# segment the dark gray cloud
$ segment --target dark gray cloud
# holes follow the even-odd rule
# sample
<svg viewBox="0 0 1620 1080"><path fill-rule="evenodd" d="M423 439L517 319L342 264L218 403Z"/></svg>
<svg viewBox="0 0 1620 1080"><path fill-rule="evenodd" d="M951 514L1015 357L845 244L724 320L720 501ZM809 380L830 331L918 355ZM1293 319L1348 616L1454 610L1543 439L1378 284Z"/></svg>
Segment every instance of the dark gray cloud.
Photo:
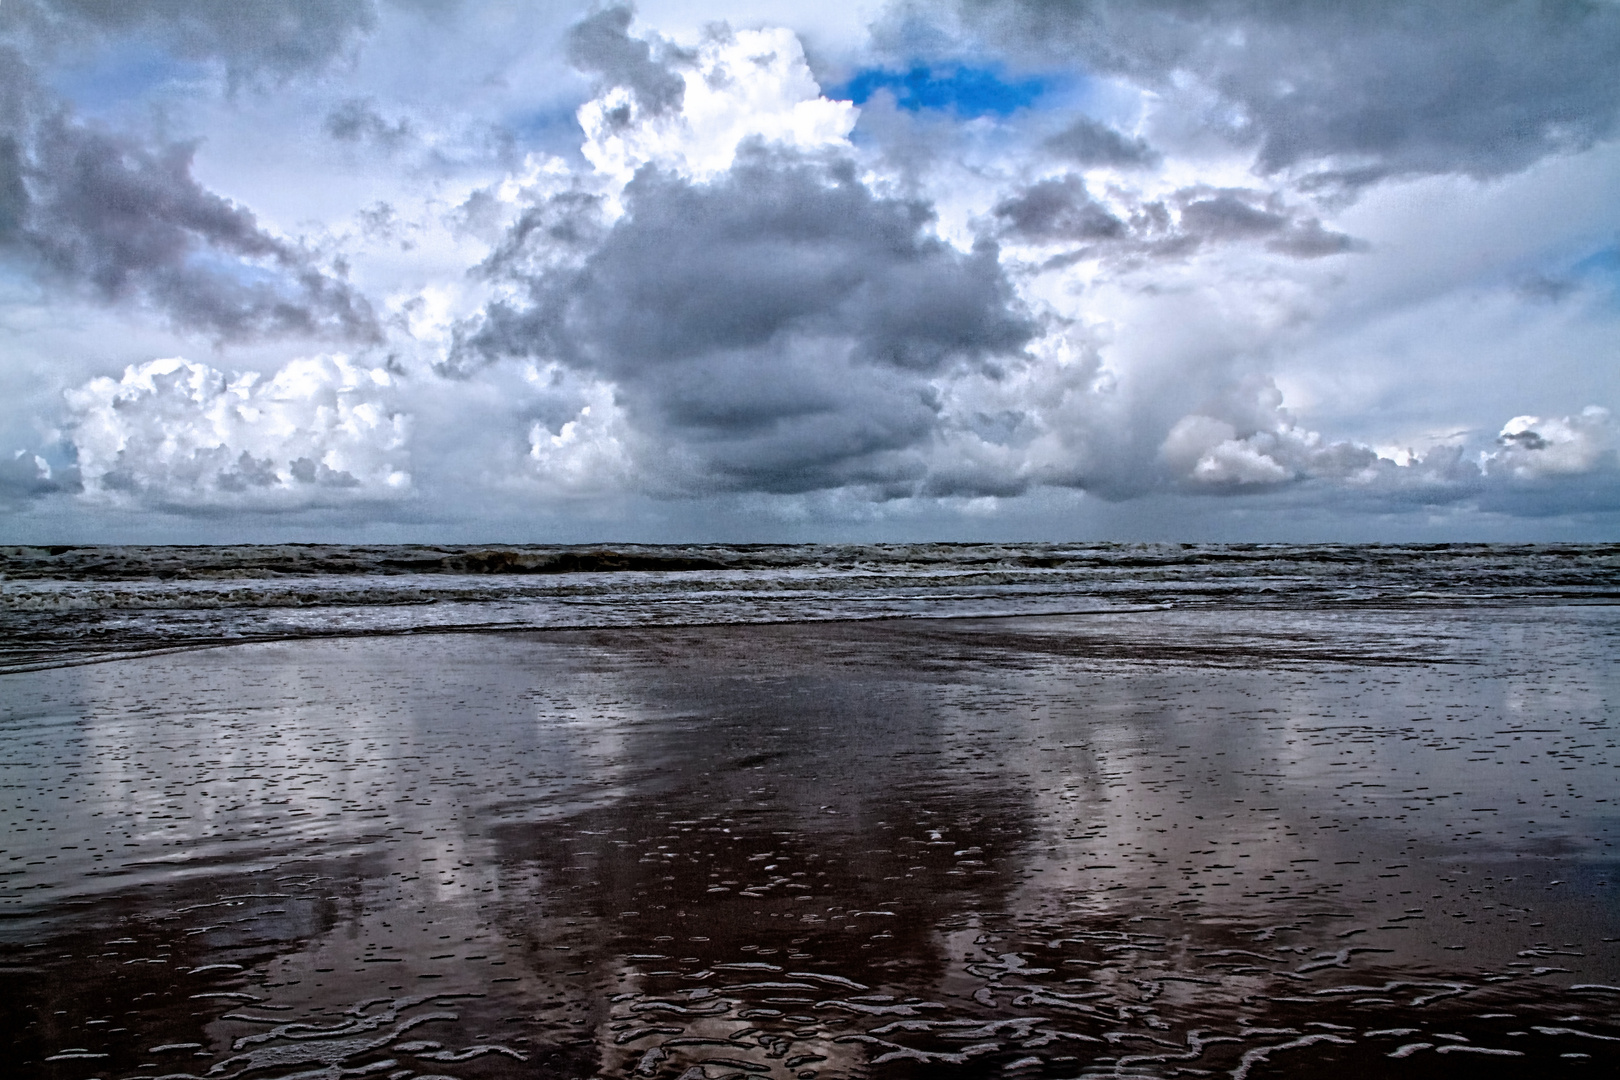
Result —
<svg viewBox="0 0 1620 1080"><path fill-rule="evenodd" d="M587 224L569 235L584 239L589 251L576 264L548 262L561 222L539 216L521 223L489 272L524 285L527 304L494 306L461 336L455 360L463 367L506 355L543 357L611 379L636 428L653 436L701 485L742 490L801 491L854 484L910 493L925 469L918 452L935 433L941 405L931 379L962 368L993 371L999 361L1019 354L1035 329L1017 307L993 245L962 253L931 234L932 210L920 202L878 197L862 184L848 161L816 160L754 148L743 152L734 168L709 184L694 184L648 167L625 190L626 215L596 240Z"/></svg>
<svg viewBox="0 0 1620 1080"><path fill-rule="evenodd" d="M576 267L607 235L601 196L576 190L554 194L525 209L499 239L477 273L485 279L535 281L565 265ZM470 227L477 216L489 217L488 202L493 198L486 190L474 193L459 211ZM478 354L470 353L462 359L480 362Z"/></svg>
<svg viewBox="0 0 1620 1080"><path fill-rule="evenodd" d="M1055 154L1084 166L1111 166L1121 168L1145 168L1158 164L1162 156L1141 138L1131 138L1088 117L1080 116L1068 127L1045 140L1043 145Z"/></svg>
<svg viewBox="0 0 1620 1080"><path fill-rule="evenodd" d="M1081 178L1072 174L1063 177L1041 180L993 207L993 214L1004 221L1010 233L1033 240L1102 240L1120 237L1126 233L1126 225L1105 207L1090 196Z"/></svg>
<svg viewBox="0 0 1620 1080"><path fill-rule="evenodd" d="M83 489L77 468L70 465L55 468L31 451L20 450L8 455L0 455L0 505L11 504L46 495L77 492Z"/></svg>
<svg viewBox="0 0 1620 1080"><path fill-rule="evenodd" d="M1620 5L1598 0L1487 0L1475 4L1440 0L1369 0L1357 3L1306 3L1288 0L962 0L966 24L1042 62L1076 63L1090 71L1119 75L1174 97L1176 75L1186 73L1220 95L1226 107L1211 113L1234 139L1255 145L1260 171L1321 166L1332 186L1352 188L1391 174L1462 173L1485 178L1518 170L1549 154L1584 147L1614 134L1620 108Z"/></svg>
<svg viewBox="0 0 1620 1080"><path fill-rule="evenodd" d="M80 289L103 301L144 303L159 310L179 327L201 330L226 341L270 334L328 335L351 340L375 340L378 323L367 301L344 281L318 270L306 252L260 228L252 212L202 187L191 174L193 148L190 144L146 145L134 139L76 123L59 113L39 122L27 155L13 136L0 149L0 201L0 252L52 282Z"/></svg>
<svg viewBox="0 0 1620 1080"><path fill-rule="evenodd" d="M215 27L231 49L259 49L269 12L284 11L287 28L309 27L319 11L338 11L341 5L267 5L252 8L233 38L223 5L36 3L10 15L4 29L14 34L11 44L0 42L0 259L59 290L101 301L149 306L179 328L203 331L222 341L281 334L326 336L365 342L379 337L378 323L366 299L339 277L322 271L308 252L261 227L251 211L201 186L192 173L193 144L149 139L80 122L31 65L42 57L37 45L42 19L57 29L76 20L119 32L167 19Z"/></svg>
<svg viewBox="0 0 1620 1080"><path fill-rule="evenodd" d="M1288 219L1275 211L1255 206L1235 193L1223 192L1188 201L1181 209L1181 224L1186 231L1212 240L1245 239L1275 234L1288 226Z"/></svg>
<svg viewBox="0 0 1620 1080"><path fill-rule="evenodd" d="M1325 228L1317 218L1306 218L1295 221L1285 230L1266 243L1268 248L1279 253L1299 258L1315 258L1344 253L1368 250L1367 243L1354 237Z"/></svg>
<svg viewBox="0 0 1620 1080"><path fill-rule="evenodd" d="M1186 188L1167 198L1134 205L1126 219L1090 195L1081 177L1070 174L1036 181L999 202L991 209L1002 236L1040 244L1077 243L1082 246L1059 260L1102 256L1138 263L1145 257L1182 258L1207 245L1261 242L1269 249L1295 258L1312 258L1358 250L1365 246L1350 236L1325 229L1317 218L1297 214L1275 195L1248 189Z"/></svg>
<svg viewBox="0 0 1620 1080"><path fill-rule="evenodd" d="M337 104L326 116L323 127L327 134L336 141L353 143L370 142L386 150L396 149L411 139L414 133L408 117L390 123L380 112L373 101L363 98L351 98Z"/></svg>
<svg viewBox="0 0 1620 1080"><path fill-rule="evenodd" d="M371 0L255 0L242 4L215 0L13 0L0 10L0 30L22 28L38 43L83 45L92 35L150 40L179 58L222 62L234 83L266 75L278 79L322 68L347 52L377 24L377 5Z"/></svg>
<svg viewBox="0 0 1620 1080"><path fill-rule="evenodd" d="M29 205L29 199L23 176L23 163L20 145L13 136L0 136L0 246L12 241L22 230Z"/></svg>
<svg viewBox="0 0 1620 1080"><path fill-rule="evenodd" d="M14 140L19 140L35 115L39 113L41 102L48 97L29 61L28 51L22 43L6 41L0 36L0 133Z"/></svg>
<svg viewBox="0 0 1620 1080"><path fill-rule="evenodd" d="M818 161L756 149L743 151L733 169L711 184L695 184L648 167L625 190L627 214L604 238L578 273L565 281L551 275L530 281L535 307L493 322L469 344L507 354L532 354L541 342L556 356L616 376L713 352L763 347L781 334L849 337L861 362L931 373L961 358L976 360L1021 347L1031 333L1026 321L1010 312L1011 292L990 246L965 255L927 232L933 213L924 202L879 198L862 184L848 161ZM561 222L545 231L546 241L558 239Z"/></svg>
<svg viewBox="0 0 1620 1080"><path fill-rule="evenodd" d="M1277 196L1248 189L1215 189L1191 188L1177 193L1170 201L1179 208L1176 248L1188 248L1205 244L1262 241L1267 249L1296 258L1313 258L1365 249L1365 244L1345 234L1326 229L1317 218L1301 214Z"/></svg>
<svg viewBox="0 0 1620 1080"><path fill-rule="evenodd" d="M635 14L631 6L613 6L588 17L570 29L568 39L568 57L578 68L598 75L606 86L624 86L634 93L641 107L651 113L660 113L679 108L684 96L685 81L654 57L652 47L646 42L629 36L628 31Z"/></svg>

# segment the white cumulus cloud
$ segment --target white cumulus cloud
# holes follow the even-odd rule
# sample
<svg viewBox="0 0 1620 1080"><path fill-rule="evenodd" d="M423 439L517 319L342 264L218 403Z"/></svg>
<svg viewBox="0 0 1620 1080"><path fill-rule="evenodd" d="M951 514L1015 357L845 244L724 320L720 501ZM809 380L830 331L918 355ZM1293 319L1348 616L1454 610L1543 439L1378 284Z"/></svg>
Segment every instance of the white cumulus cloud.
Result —
<svg viewBox="0 0 1620 1080"><path fill-rule="evenodd" d="M1595 471L1610 455L1616 441L1608 410L1598 406L1589 406L1579 415L1559 418L1545 418L1529 415L1514 417L1504 426L1497 440L1503 449L1487 457L1487 468L1490 473L1525 479L1581 474Z"/></svg>
<svg viewBox="0 0 1620 1080"><path fill-rule="evenodd" d="M1269 379L1246 383L1202 411L1184 416L1174 424L1160 448L1160 457L1176 477L1197 487L1223 487L1278 484L1308 477L1326 477L1343 480L1370 479L1379 458L1372 449L1349 441L1325 441L1319 433L1301 427L1282 403L1282 394Z"/></svg>
<svg viewBox="0 0 1620 1080"><path fill-rule="evenodd" d="M539 419L530 424L526 460L528 475L544 489L557 494L591 493L623 487L634 474L628 427L610 386L597 382L586 387L579 410L553 426Z"/></svg>
<svg viewBox="0 0 1620 1080"><path fill-rule="evenodd" d="M343 355L324 355L292 361L267 378L258 372L228 374L205 364L172 357L128 366L119 379L99 377L65 393L73 417L69 428L88 500L193 508L220 507L276 509L402 497L410 488L407 455L410 419L391 405L395 378L386 370L359 367Z"/></svg>
<svg viewBox="0 0 1620 1080"><path fill-rule="evenodd" d="M752 137L780 147L807 150L845 146L859 112L850 102L825 99L806 62L801 44L793 31L780 28L734 31L722 28L710 32L694 50L671 62L685 89L678 109L652 110L628 86L612 85L579 109L578 118L586 136L582 152L597 170L624 185L642 165L654 164L695 180L710 179L731 167L740 143Z"/></svg>

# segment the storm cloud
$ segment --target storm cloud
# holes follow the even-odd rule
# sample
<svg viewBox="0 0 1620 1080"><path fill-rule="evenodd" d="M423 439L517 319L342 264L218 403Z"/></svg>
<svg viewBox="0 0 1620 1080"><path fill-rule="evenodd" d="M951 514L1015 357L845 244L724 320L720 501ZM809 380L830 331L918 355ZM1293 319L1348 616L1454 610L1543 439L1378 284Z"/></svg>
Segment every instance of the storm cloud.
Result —
<svg viewBox="0 0 1620 1080"><path fill-rule="evenodd" d="M182 59L216 61L223 64L234 82L266 75L278 79L321 68L339 58L377 24L377 5L370 0L258 0L244 4L225 4L202 0L14 0L0 10L0 31L24 28L32 39L45 45L82 47L93 38L148 41Z"/></svg>
<svg viewBox="0 0 1620 1080"><path fill-rule="evenodd" d="M1396 174L1464 173L1484 178L1522 169L1549 154L1579 150L1613 134L1620 109L1620 7L1598 0L1503 0L1462 4L1439 0L1379 0L1349 4L1298 3L1293 0L1218 0L1206 4L1173 0L963 0L965 23L1039 63L1078 63L1090 71L1118 76L1175 99L1191 84L1216 95L1227 108L1219 124L1234 142L1253 145L1261 173L1301 168L1321 173L1320 182L1356 186Z"/></svg>
<svg viewBox="0 0 1620 1080"><path fill-rule="evenodd" d="M575 25L568 33L568 57L576 66L599 76L605 85L625 87L632 90L643 109L652 114L664 113L681 105L685 88L685 82L664 64L654 59L652 45L627 33L633 19L633 10L625 5L607 8Z"/></svg>
<svg viewBox="0 0 1620 1080"><path fill-rule="evenodd" d="M1018 309L992 244L963 253L931 233L932 212L921 202L876 196L847 162L755 148L744 152L727 174L699 184L647 167L624 191L625 212L578 268L523 277L526 304L496 306L460 340L459 357L529 356L555 360L612 380L632 421L655 429L714 484L777 491L904 481L919 469L904 453L930 440L939 406L930 380L958 369L994 369L999 358L1017 355L1036 328ZM513 251L496 272L518 265Z"/></svg>
<svg viewBox="0 0 1620 1080"><path fill-rule="evenodd" d="M1063 130L1047 138L1043 144L1045 148L1057 155L1085 166L1110 166L1122 168L1144 168L1159 164L1163 156L1140 137L1131 138L1084 115L1076 118Z"/></svg>
<svg viewBox="0 0 1620 1080"><path fill-rule="evenodd" d="M227 340L277 334L326 335L349 340L375 340L380 332L368 301L340 279L321 270L306 252L261 228L251 211L202 187L192 175L193 145L179 144L152 146L57 117L40 124L31 160L24 161L14 142L0 148L0 170L13 170L0 225L0 248L47 280L81 288L106 301L135 301L157 308L181 327L202 330Z"/></svg>
<svg viewBox="0 0 1620 1080"><path fill-rule="evenodd" d="M1035 245L1080 245L1069 257L1094 257L1138 264L1145 258L1182 259L1204 247L1259 242L1269 251L1296 258L1315 258L1360 250L1366 246L1354 237L1325 228L1317 217L1288 204L1276 194L1245 188L1186 188L1152 199L1133 198L1117 190L1108 202L1091 195L1082 176L1070 173L1041 179L1011 193L990 210L1002 236Z"/></svg>
<svg viewBox="0 0 1620 1080"><path fill-rule="evenodd" d="M1086 190L1083 179L1072 174L1040 181L997 204L992 212L1004 221L1011 232L1027 238L1045 240L1103 240L1124 236L1126 225L1105 206L1092 198Z"/></svg>
<svg viewBox="0 0 1620 1080"><path fill-rule="evenodd" d="M299 39L306 24L332 5L266 5L233 28L217 5L106 5L89 2L56 6L35 4L10 17L13 41L0 49L12 61L0 78L0 258L54 288L63 286L108 303L129 303L154 309L182 329L203 331L222 341L277 335L325 336L352 342L375 341L381 334L370 302L296 243L262 228L253 211L204 187L194 176L195 142L151 138L80 119L42 83L28 62L25 47L62 30L62 20L85 20L113 32L161 26L189 49L218 48L281 68L306 55L275 43Z"/></svg>

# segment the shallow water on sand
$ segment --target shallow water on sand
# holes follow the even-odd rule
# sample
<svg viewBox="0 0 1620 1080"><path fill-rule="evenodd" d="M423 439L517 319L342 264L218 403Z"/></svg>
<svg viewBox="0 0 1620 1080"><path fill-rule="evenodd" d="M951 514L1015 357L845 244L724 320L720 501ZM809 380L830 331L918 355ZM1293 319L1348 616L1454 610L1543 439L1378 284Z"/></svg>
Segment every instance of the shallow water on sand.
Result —
<svg viewBox="0 0 1620 1080"><path fill-rule="evenodd" d="M0 782L9 825L0 870L0 1026L10 1075L56 1077L718 1077L1200 1075L1611 1075L1620 1060L1620 881L1616 877L1620 607L1591 606L1403 610L1170 611L952 622L662 628L255 644L0 677Z"/></svg>

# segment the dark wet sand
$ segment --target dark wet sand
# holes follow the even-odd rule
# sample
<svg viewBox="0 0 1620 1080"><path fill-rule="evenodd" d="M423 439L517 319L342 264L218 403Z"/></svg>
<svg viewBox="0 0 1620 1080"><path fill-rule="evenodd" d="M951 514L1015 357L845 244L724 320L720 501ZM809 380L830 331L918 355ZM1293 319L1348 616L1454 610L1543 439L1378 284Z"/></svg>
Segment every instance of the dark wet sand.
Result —
<svg viewBox="0 0 1620 1080"><path fill-rule="evenodd" d="M1614 1075L1620 1060L1620 885L1616 877L1620 607L1510 609L1178 612L1095 617L310 641L194 652L0 678L0 777L8 827L0 869L0 1013L8 1075L54 1077L702 1077Z"/></svg>

